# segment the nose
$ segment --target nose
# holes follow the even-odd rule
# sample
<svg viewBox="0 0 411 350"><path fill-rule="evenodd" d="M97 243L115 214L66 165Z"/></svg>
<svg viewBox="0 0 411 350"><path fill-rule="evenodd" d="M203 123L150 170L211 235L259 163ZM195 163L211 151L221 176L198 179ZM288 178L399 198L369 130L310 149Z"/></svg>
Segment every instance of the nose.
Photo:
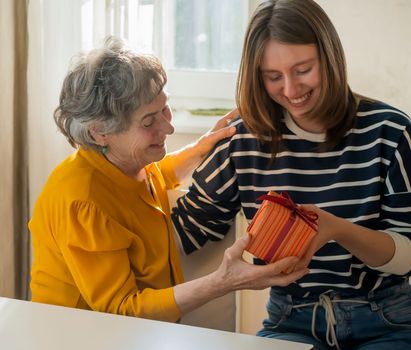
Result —
<svg viewBox="0 0 411 350"><path fill-rule="evenodd" d="M284 79L283 93L286 97L291 98L296 97L298 93L298 82L296 78L291 76L285 76Z"/></svg>
<svg viewBox="0 0 411 350"><path fill-rule="evenodd" d="M170 109L168 108L163 112L162 113L161 124L161 128L164 133L164 134L169 135L173 134L175 129L174 130L174 126L171 123L172 117L172 113Z"/></svg>

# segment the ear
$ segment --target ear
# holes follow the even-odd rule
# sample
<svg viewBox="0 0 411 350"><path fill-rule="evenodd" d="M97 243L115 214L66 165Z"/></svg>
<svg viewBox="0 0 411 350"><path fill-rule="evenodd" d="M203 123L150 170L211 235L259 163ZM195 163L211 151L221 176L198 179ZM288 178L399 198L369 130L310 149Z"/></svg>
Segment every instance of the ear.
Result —
<svg viewBox="0 0 411 350"><path fill-rule="evenodd" d="M89 128L89 132L92 137L96 142L99 146L106 146L107 144L107 136L98 132L98 128L96 124L92 124Z"/></svg>

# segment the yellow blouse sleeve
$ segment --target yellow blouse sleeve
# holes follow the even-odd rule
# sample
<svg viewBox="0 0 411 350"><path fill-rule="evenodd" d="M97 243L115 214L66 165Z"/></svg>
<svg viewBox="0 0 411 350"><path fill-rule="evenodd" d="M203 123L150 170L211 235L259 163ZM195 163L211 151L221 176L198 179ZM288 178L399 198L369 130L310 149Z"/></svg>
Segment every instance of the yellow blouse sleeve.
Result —
<svg viewBox="0 0 411 350"><path fill-rule="evenodd" d="M174 322L180 318L180 313L174 299L173 288L168 288L155 290L150 288L139 290L135 276L130 266L128 251L132 241L136 242L136 235L125 228L102 212L95 204L87 202L75 202L71 206L67 222L63 224L61 232L66 232L65 236L59 238L61 251L75 282L78 287L83 298L93 310L112 313ZM145 245L141 244L142 250Z"/></svg>

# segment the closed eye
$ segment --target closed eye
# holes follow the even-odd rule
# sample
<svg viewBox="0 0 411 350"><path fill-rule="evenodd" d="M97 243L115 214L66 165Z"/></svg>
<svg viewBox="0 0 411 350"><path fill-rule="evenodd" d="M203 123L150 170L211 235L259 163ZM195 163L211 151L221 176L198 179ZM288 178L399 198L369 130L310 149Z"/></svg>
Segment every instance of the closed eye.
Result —
<svg viewBox="0 0 411 350"><path fill-rule="evenodd" d="M303 75L309 73L312 69L311 67L306 69L301 69L296 71L297 75Z"/></svg>
<svg viewBox="0 0 411 350"><path fill-rule="evenodd" d="M279 76L277 77L269 77L268 79L273 82L278 81L282 78Z"/></svg>
<svg viewBox="0 0 411 350"><path fill-rule="evenodd" d="M274 75L266 74L264 75L265 79L266 79L272 82L279 81L281 79L281 75Z"/></svg>
<svg viewBox="0 0 411 350"><path fill-rule="evenodd" d="M146 128L147 128L153 125L153 124L155 120L155 116L153 115L148 115L150 116L146 116L142 121L141 125Z"/></svg>

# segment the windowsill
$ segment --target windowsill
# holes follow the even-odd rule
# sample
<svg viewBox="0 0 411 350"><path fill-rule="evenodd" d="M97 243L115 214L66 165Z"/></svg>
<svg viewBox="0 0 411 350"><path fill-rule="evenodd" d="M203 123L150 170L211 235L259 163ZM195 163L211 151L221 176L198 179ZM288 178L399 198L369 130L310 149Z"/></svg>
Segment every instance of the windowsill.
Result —
<svg viewBox="0 0 411 350"><path fill-rule="evenodd" d="M174 111L173 114L173 124L175 128L175 133L180 134L203 134L211 129L215 124L222 116L197 116L192 115L187 111Z"/></svg>

